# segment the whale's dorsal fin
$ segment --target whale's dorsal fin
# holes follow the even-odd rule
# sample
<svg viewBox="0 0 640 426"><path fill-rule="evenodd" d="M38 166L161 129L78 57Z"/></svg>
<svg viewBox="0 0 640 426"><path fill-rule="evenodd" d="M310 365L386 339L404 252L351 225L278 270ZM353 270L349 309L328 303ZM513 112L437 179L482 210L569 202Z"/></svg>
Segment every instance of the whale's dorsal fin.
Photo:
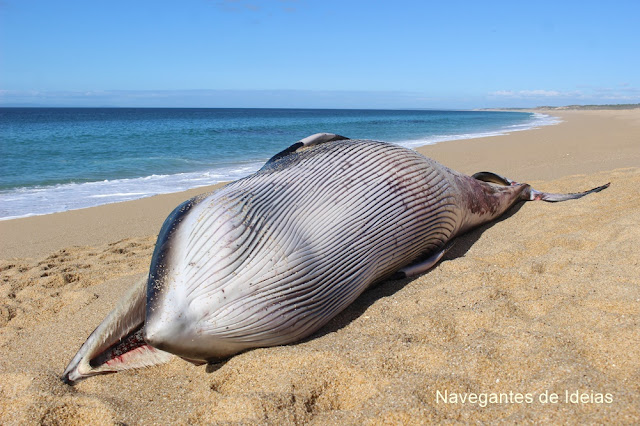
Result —
<svg viewBox="0 0 640 426"><path fill-rule="evenodd" d="M264 169L281 159L303 148L324 143L341 140L348 140L349 138L340 135L329 133L316 133L300 140L272 157L271 159L267 161L263 167Z"/></svg>

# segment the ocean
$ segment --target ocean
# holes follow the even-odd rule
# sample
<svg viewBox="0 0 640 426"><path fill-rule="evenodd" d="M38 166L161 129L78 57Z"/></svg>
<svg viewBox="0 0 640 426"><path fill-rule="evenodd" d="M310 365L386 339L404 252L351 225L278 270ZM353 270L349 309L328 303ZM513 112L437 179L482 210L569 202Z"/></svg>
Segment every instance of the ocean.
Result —
<svg viewBox="0 0 640 426"><path fill-rule="evenodd" d="M109 108L0 108L0 220L52 213L135 199L238 179L258 170L271 156L310 134L321 132L337 133L354 139L370 139L386 141L410 147L462 139L502 134L557 123L554 118L542 114L518 112L398 110L230 109Z"/></svg>

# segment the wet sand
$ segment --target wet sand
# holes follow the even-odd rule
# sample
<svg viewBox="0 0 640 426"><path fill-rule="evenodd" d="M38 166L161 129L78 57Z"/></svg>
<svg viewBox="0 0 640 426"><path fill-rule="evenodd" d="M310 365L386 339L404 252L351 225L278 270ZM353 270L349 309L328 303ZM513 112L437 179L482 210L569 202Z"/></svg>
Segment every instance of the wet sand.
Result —
<svg viewBox="0 0 640 426"><path fill-rule="evenodd" d="M436 268L416 279L384 282L365 292L356 302L316 334L299 344L249 351L222 364L196 367L178 358L163 366L91 378L71 388L58 378L78 348L133 282L146 274L157 231L168 213L191 194L180 193L62 213L0 222L0 423L7 424L141 424L246 422L251 423L390 423L419 424L445 421L486 422L639 423L640 414L640 110L627 111L553 111L565 121L558 125L496 137L450 142L419 148L421 152L460 172L493 171L549 192L576 192L612 181L609 189L582 199L558 204L535 202L520 204L499 221L464 235Z"/></svg>

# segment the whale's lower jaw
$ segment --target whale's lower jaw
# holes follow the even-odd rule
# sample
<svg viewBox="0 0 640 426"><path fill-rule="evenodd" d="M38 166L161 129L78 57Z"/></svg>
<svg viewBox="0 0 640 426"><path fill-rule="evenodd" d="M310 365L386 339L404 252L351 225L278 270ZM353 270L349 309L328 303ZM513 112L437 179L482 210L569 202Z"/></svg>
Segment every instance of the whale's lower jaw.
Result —
<svg viewBox="0 0 640 426"><path fill-rule="evenodd" d="M80 381L93 376L113 373L124 370L149 366L167 362L172 358L171 354L150 346L143 338L144 310L147 278L136 282L120 301L116 307L94 331L82 346L66 368L61 378L66 384L73 385Z"/></svg>

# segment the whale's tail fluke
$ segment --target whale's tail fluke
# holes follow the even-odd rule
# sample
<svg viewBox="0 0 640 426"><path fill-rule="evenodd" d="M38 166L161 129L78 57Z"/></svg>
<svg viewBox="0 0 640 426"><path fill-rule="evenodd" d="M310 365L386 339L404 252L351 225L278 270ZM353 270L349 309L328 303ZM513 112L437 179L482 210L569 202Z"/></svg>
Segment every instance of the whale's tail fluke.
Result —
<svg viewBox="0 0 640 426"><path fill-rule="evenodd" d="M530 188L527 200L531 201L536 200L540 200L550 202L559 202L573 199L577 199L589 194L599 192L609 187L610 183L582 192L576 193L561 194L541 192L534 189Z"/></svg>

